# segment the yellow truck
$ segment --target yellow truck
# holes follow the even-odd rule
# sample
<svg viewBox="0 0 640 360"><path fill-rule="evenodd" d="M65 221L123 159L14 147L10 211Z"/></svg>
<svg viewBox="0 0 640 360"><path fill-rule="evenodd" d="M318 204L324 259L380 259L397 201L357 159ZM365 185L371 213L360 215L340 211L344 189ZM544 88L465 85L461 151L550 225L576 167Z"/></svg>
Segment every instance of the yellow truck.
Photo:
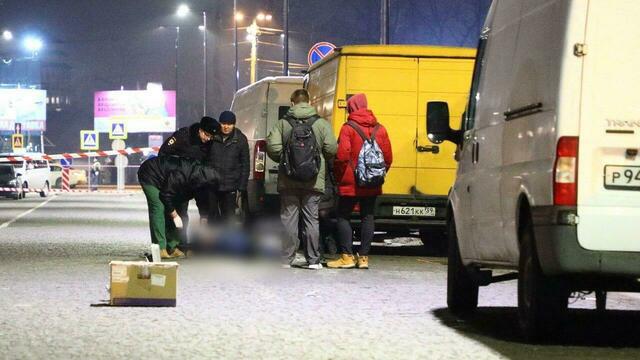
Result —
<svg viewBox="0 0 640 360"><path fill-rule="evenodd" d="M455 146L447 143L437 145L430 142L427 137L426 118L427 103L431 101L445 101L449 104L453 128L458 128L468 97L474 64L476 50L465 48L401 45L356 45L339 48L332 54L310 68L305 79L305 85L312 97L311 103L316 107L320 115L332 123L336 137L347 118L346 103L352 94L365 93L368 99L369 107L388 131L393 147L393 164L376 205L376 230L406 233L411 230L419 230L425 246L431 240L444 238L440 235L445 229L445 217L447 197L454 180L457 165L454 159Z"/></svg>

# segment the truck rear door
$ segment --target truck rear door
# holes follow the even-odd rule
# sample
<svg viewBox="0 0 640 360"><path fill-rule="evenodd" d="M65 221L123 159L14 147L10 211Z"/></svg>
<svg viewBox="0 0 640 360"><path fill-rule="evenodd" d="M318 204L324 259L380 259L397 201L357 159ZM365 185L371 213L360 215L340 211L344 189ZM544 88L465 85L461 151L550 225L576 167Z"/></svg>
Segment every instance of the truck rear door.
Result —
<svg viewBox="0 0 640 360"><path fill-rule="evenodd" d="M586 32L579 142L578 185L578 212L580 219L578 234L580 245L587 249L610 251L640 251L640 233L638 225L640 218L640 133L640 49L636 42L640 37L640 24L635 17L640 11L640 0L616 0L615 5L605 0L590 0Z"/></svg>

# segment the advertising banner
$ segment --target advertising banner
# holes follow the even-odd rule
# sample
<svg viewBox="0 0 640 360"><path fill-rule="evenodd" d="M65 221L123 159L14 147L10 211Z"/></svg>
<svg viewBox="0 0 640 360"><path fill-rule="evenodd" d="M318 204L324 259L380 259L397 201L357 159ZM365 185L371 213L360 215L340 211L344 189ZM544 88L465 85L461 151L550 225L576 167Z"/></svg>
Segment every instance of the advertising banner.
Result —
<svg viewBox="0 0 640 360"><path fill-rule="evenodd" d="M19 129L22 131L46 131L46 90L26 89L0 89L0 131L8 131L15 132Z"/></svg>
<svg viewBox="0 0 640 360"><path fill-rule="evenodd" d="M124 124L128 133L153 132L172 132L176 130L176 91L153 90L124 90L95 92L94 97L94 129L100 132L111 133L113 124Z"/></svg>

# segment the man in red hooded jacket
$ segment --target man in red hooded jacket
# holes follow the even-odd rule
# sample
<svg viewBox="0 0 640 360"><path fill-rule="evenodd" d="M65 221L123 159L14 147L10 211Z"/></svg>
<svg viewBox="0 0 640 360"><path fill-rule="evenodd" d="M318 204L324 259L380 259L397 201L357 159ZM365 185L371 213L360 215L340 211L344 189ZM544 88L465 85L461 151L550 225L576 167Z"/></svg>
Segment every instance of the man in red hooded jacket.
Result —
<svg viewBox="0 0 640 360"><path fill-rule="evenodd" d="M369 140L375 133L375 139L383 154L386 166L388 171L392 163L392 149L388 134L384 126L379 124L372 111L367 108L367 100L365 94L356 94L347 100L349 116L348 122L342 126L338 141L338 150L334 165L334 173L338 188L339 199L337 213L338 217L337 228L339 246L340 258L327 264L328 268L368 268L368 255L374 235L374 214L376 197L382 193L382 186L370 187L361 187L356 184L355 169L360 151L364 143L363 138L353 126L357 126ZM357 260L352 251L353 230L350 224L350 218L356 204L360 204L361 232L361 244Z"/></svg>

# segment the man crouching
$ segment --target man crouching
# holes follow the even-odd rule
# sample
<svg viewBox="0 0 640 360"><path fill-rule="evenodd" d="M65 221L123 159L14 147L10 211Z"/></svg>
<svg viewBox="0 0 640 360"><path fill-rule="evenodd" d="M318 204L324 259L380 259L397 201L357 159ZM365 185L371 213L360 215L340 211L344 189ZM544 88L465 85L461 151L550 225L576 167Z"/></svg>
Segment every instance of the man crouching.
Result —
<svg viewBox="0 0 640 360"><path fill-rule="evenodd" d="M208 212L206 196L198 196L208 193L209 189L217 185L219 177L215 170L199 161L190 159L167 156L160 156L148 160L142 163L138 172L138 178L146 198L148 206L150 231L152 243L160 245L161 258L175 258L184 257L184 253L177 248L180 243L180 231L183 227L183 223L176 209L176 204L183 203L195 198L201 216L206 216Z"/></svg>

